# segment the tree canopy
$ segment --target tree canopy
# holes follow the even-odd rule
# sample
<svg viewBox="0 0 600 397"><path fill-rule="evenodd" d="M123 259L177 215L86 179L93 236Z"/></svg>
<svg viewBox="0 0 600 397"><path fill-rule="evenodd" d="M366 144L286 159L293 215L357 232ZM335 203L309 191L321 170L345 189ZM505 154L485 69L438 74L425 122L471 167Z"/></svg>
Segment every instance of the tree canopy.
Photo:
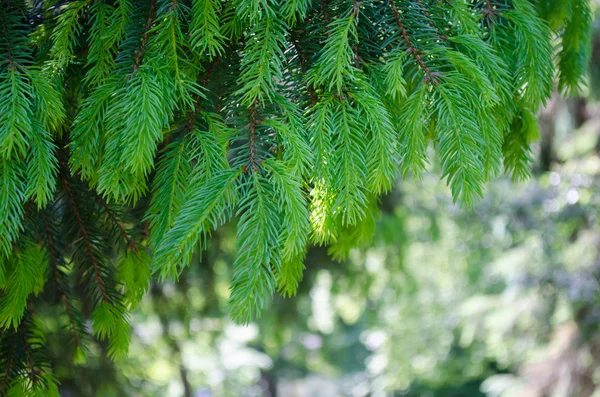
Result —
<svg viewBox="0 0 600 397"><path fill-rule="evenodd" d="M390 190L397 176L419 176L430 161L438 162L455 200L470 206L482 196L485 183L504 170L515 179L527 178L531 157L530 144L538 138L536 113L550 95L556 78L560 91L572 95L582 86L590 52L591 10L587 0L383 1L151 0L1 1L0 17L0 343L1 392L28 395L57 395L56 382L46 363L44 339L35 312L50 301L70 335L76 361L84 360L90 332L95 338L108 340L108 355L115 358L126 355L130 337L128 315L147 290L154 274L161 280L177 277L196 255L201 255L210 237L223 223L236 222L236 252L228 306L232 319L244 323L259 316L275 292L293 296L301 281L307 244L328 245L333 258L344 258L350 249L368 240L374 228L379 197Z"/></svg>

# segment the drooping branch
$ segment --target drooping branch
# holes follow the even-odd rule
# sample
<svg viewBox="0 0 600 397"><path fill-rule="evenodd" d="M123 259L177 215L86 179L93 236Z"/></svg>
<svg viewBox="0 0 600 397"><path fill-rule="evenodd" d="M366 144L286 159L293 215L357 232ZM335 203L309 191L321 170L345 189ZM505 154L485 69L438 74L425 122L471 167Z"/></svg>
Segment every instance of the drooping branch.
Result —
<svg viewBox="0 0 600 397"><path fill-rule="evenodd" d="M52 266L53 278L54 279L57 298L64 294L60 286L58 278L58 262L56 253L49 228L48 221L46 215L42 212L42 218L44 225L45 234L46 240L46 245L50 257L50 261Z"/></svg>
<svg viewBox="0 0 600 397"><path fill-rule="evenodd" d="M150 0L150 7L146 21L144 32L139 48L135 55L134 59L133 74L139 69L147 44L149 37L149 32L152 26L152 24L155 14L156 0Z"/></svg>
<svg viewBox="0 0 600 397"><path fill-rule="evenodd" d="M6 49L7 59L11 69L13 70L16 69L15 63L13 58L9 39L9 35L7 27L4 18L1 18L0 20L2 23L3 37L6 44Z"/></svg>
<svg viewBox="0 0 600 397"><path fill-rule="evenodd" d="M56 290L57 298L61 299L65 306L73 334L76 347L80 347L80 340L76 326L74 315L66 293L63 291L58 278L58 260L51 233L50 233L48 220L46 215L43 212L42 217L44 224L46 239L46 244L49 254L52 267L52 272Z"/></svg>
<svg viewBox="0 0 600 397"><path fill-rule="evenodd" d="M428 21L428 24L432 29L436 31L436 33L441 40L445 41L448 39L447 36L442 33L437 30L439 30L431 18L431 14L425 9L423 9L423 16L424 14ZM421 3L421 0L416 0L420 3Z"/></svg>
<svg viewBox="0 0 600 397"><path fill-rule="evenodd" d="M193 109L188 111L187 119L185 127L188 132L193 130L196 117L200 110L200 102L202 98L198 94L195 100ZM201 81L202 86L206 86L219 60L219 55L212 60L212 61L208 67L204 76Z"/></svg>
<svg viewBox="0 0 600 397"><path fill-rule="evenodd" d="M417 49L413 44L412 41L400 16L400 13L395 4L394 0L390 0L390 5L392 9L396 22L400 30L400 32L407 46L409 51L415 59L418 64L424 72L426 74L425 81L430 83L435 84L440 80L430 69L424 61L422 56Z"/></svg>
<svg viewBox="0 0 600 397"><path fill-rule="evenodd" d="M290 35L290 40L298 58L299 65L302 72L304 75L308 71L307 62L307 56L301 48L300 43L293 31ZM310 84L308 84L307 89L309 96L311 105L316 105L318 98L313 86Z"/></svg>
<svg viewBox="0 0 600 397"><path fill-rule="evenodd" d="M116 215L106 202L100 195L96 194L96 197L98 201L104 208L108 216L119 232L122 237L126 242L128 248L133 250L134 252L138 252L138 248L137 245L125 230L121 224L121 222L117 219Z"/></svg>
<svg viewBox="0 0 600 397"><path fill-rule="evenodd" d="M211 63L207 69L204 77L202 81L202 85L205 86L208 82L217 64L220 60L220 56L216 56L212 61Z"/></svg>
<svg viewBox="0 0 600 397"><path fill-rule="evenodd" d="M17 349L17 344L14 344L11 354L9 358L2 385L0 385L0 394L5 392L7 387L9 384L9 379L11 375L13 368L15 358Z"/></svg>
<svg viewBox="0 0 600 397"><path fill-rule="evenodd" d="M79 348L81 345L79 334L77 328L75 319L73 311L70 303L68 300L67 296L63 293L62 298L63 302L65 305L69 320L72 332L73 332L74 341L76 348Z"/></svg>
<svg viewBox="0 0 600 397"><path fill-rule="evenodd" d="M82 219L78 208L74 200L71 189L65 177L63 177L62 180L65 191L67 195L67 198L72 210L84 244L86 254L89 258L95 273L94 277L98 284L104 302L111 303L103 280L101 276L99 265L92 249L90 240Z"/></svg>
<svg viewBox="0 0 600 397"><path fill-rule="evenodd" d="M249 148L250 152L249 159L249 168L252 169L256 168L256 127L258 123L256 119L256 110L254 105L252 105L249 110L249 117L250 121L249 126Z"/></svg>
<svg viewBox="0 0 600 397"><path fill-rule="evenodd" d="M39 371L35 369L35 367L31 357L31 353L24 327L25 322L23 320L19 327L19 331L22 337L25 354L27 361L27 363L31 370L31 380L34 385L37 384L37 376Z"/></svg>

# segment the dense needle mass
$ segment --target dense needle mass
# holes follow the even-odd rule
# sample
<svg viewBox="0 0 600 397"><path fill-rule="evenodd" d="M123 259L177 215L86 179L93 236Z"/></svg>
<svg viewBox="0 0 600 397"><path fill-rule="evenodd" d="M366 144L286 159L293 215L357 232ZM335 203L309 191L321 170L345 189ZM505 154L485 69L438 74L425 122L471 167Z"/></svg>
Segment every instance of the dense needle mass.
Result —
<svg viewBox="0 0 600 397"><path fill-rule="evenodd" d="M518 180L528 176L531 143L538 137L535 114L551 94L556 74L560 90L571 95L583 85L590 50L591 11L588 0L391 1L129 0L28 1L2 0L0 8L0 391L28 395L57 395L56 382L46 363L43 338L36 324L36 311L57 305L77 360L85 359L88 317L94 337L108 340L110 357L125 356L130 336L128 314L147 290L153 273L161 279L177 276L221 224L236 220L238 256L231 285L230 312L235 321L249 322L263 310L274 292L293 296L302 275L306 244L328 244L333 257L343 258L351 248L367 240L374 226L379 196L392 188L396 176L420 175L431 161L437 163L455 199L468 206L482 196L485 183L504 170Z"/></svg>

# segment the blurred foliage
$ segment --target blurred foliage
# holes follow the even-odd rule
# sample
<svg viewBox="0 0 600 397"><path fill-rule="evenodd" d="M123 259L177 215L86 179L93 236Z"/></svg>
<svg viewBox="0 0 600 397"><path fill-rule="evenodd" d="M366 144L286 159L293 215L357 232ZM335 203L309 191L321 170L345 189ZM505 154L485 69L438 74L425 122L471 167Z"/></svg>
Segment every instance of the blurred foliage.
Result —
<svg viewBox="0 0 600 397"><path fill-rule="evenodd" d="M469 212L457 206L433 169L417 181L403 181L381 204L382 211L370 248L352 251L348 259L332 263L323 247L309 250L305 279L297 298L275 300L263 319L246 327L234 325L225 315L235 243L233 225L220 231L202 258L196 258L177 284L155 284L132 319L134 333L129 358L113 363L102 358L101 344L85 365L73 368L61 354L61 338L56 335L53 364L64 396L264 396L273 395L290 396L484 396L592 396L598 382L600 300L600 163L599 152L600 105L586 104L587 120L574 131L576 103L554 99L540 116L542 125L551 126L537 151L541 157L546 138L552 140L550 169L543 169L540 161L536 177L521 185L504 179L490 184L485 198ZM47 318L48 332L58 328Z"/></svg>
<svg viewBox="0 0 600 397"><path fill-rule="evenodd" d="M235 224L220 230L201 258L197 257L176 284L154 284L131 319L134 333L128 358L113 363L103 358L106 345L96 344L85 365L73 367L62 344L61 330L52 317L44 318L54 356L52 364L64 396L292 396L529 397L584 397L600 395L600 158L600 106L595 102L600 88L600 41L596 40L588 101L553 99L540 115L542 139L535 151L538 159L534 177L521 185L505 179L490 183L484 199L468 211L453 204L450 192L439 180L437 164L419 180L402 181L383 199L372 243L368 248L352 250L349 258L333 263L324 248L310 248L306 262L307 269L297 297L290 299L277 298L259 321L244 327L233 324L225 315L235 249Z"/></svg>

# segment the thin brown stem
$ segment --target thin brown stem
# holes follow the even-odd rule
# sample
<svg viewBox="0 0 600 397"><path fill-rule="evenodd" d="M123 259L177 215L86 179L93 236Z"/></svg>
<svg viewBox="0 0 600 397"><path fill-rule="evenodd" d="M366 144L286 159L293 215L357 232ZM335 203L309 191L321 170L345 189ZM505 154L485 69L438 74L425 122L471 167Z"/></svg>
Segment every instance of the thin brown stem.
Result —
<svg viewBox="0 0 600 397"><path fill-rule="evenodd" d="M37 376L36 378L37 373L31 357L31 353L28 341L26 335L24 331L24 322L21 322L20 328L19 330L21 334L23 341L28 366L31 368L31 380L33 384L37 384Z"/></svg>
<svg viewBox="0 0 600 397"><path fill-rule="evenodd" d="M429 69L418 50L415 48L403 22L400 16L400 13L397 8L395 4L394 0L390 0L390 5L392 9L396 22L400 30L400 32L407 46L409 51L413 56L416 60L419 65L426 75L425 82L430 82L434 84L438 81L437 76Z"/></svg>
<svg viewBox="0 0 600 397"><path fill-rule="evenodd" d="M250 136L249 141L250 156L249 160L250 164L250 168L255 168L256 164L256 137L255 133L256 131L256 127L258 123L256 119L256 112L255 107L256 106L252 105L249 110L250 114L249 115L250 120L249 129Z"/></svg>
<svg viewBox="0 0 600 397"><path fill-rule="evenodd" d="M101 196L97 195L98 200L105 209L108 215L111 220L116 226L119 232L123 238L127 243L128 248L132 249L135 253L139 251L135 242L126 232L117 218L115 213L110 208L104 199Z"/></svg>
<svg viewBox="0 0 600 397"><path fill-rule="evenodd" d="M82 238L84 243L85 250L92 264L95 274L95 278L99 286L104 302L110 303L110 300L100 273L99 265L93 252L89 238L79 211L74 200L71 189L66 179L63 176L63 185L70 205L72 209Z"/></svg>
<svg viewBox="0 0 600 397"><path fill-rule="evenodd" d="M69 320L73 334L74 340L74 342L77 348L79 348L81 344L78 332L76 325L74 316L71 305L67 298L65 294L62 294L62 298L63 302L65 305L69 319Z"/></svg>
<svg viewBox="0 0 600 397"><path fill-rule="evenodd" d="M200 103L201 97L197 96L194 102L194 108L188 112L188 115L185 127L188 131L192 131L194 129L194 125L196 117L200 109ZM219 60L219 57L215 57L208 67L206 71L205 75L201 82L202 86L206 86Z"/></svg>
<svg viewBox="0 0 600 397"><path fill-rule="evenodd" d="M56 291L57 297L60 297L63 293L60 287L58 276L58 264L56 252L52 241L52 237L50 232L47 218L45 214L46 213L42 213L42 218L44 223L44 227L46 236L46 244L50 258L50 261L52 265L53 273L53 277L55 284Z"/></svg>
<svg viewBox="0 0 600 397"><path fill-rule="evenodd" d="M12 372L12 368L14 363L15 354L16 355L17 346L16 343L13 347L12 352L8 361L8 365L7 366L2 384L0 387L0 394L4 392L5 391L8 384L9 379Z"/></svg>
<svg viewBox="0 0 600 397"><path fill-rule="evenodd" d="M10 47L9 35L7 27L5 21L3 20L2 22L3 34L6 44L6 49L8 62L12 70L15 70L15 64Z"/></svg>
<svg viewBox="0 0 600 397"><path fill-rule="evenodd" d="M485 0L486 9L483 12L485 16L489 17L493 16L498 15L498 13L493 7L490 0Z"/></svg>
<svg viewBox="0 0 600 397"><path fill-rule="evenodd" d="M360 11L360 7L362 3L362 1L353 1L352 4L352 11L354 14L355 21L354 22L357 26L359 23ZM364 61L362 59L359 55L358 48L358 43L353 44L354 59L355 63L359 66L356 66L360 69Z"/></svg>
<svg viewBox="0 0 600 397"><path fill-rule="evenodd" d="M150 7L148 15L146 22L145 29L139 48L134 58L134 64L133 71L134 73L139 69L144 52L148 41L150 28L151 28L154 17L156 4L156 0L150 0Z"/></svg>
<svg viewBox="0 0 600 397"><path fill-rule="evenodd" d="M205 86L208 82L220 58L218 57L219 56L215 57L207 69L206 72L205 76L202 81L202 85Z"/></svg>
<svg viewBox="0 0 600 397"><path fill-rule="evenodd" d="M439 32L432 19L430 14L427 10L423 8L423 13L427 19L428 20L428 24L436 33L440 39L446 41L448 37ZM420 3L421 3L421 0L416 0Z"/></svg>
<svg viewBox="0 0 600 397"><path fill-rule="evenodd" d="M300 67L300 69L303 73L307 73L307 59L306 55L299 46L299 42L292 33L291 39L292 45L295 49ZM307 89L309 96L311 104L313 105L317 103L317 96L313 86L310 84L308 84Z"/></svg>
<svg viewBox="0 0 600 397"><path fill-rule="evenodd" d="M48 221L46 215L42 214L47 242L46 243L50 257L53 271L53 277L58 298L61 298L66 308L70 323L74 336L74 340L76 347L80 347L80 341L76 327L71 305L64 291L62 291L58 278L58 261L51 234L48 225Z"/></svg>

